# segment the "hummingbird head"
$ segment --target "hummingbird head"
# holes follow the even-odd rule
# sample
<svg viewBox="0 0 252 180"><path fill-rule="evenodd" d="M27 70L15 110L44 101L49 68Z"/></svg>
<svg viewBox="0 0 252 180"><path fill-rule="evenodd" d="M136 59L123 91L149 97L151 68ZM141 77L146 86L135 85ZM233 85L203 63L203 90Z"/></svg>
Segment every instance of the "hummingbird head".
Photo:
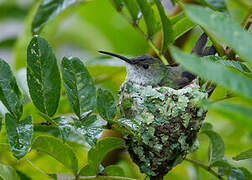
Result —
<svg viewBox="0 0 252 180"><path fill-rule="evenodd" d="M101 53L116 57L126 62L126 70L127 72L126 81L130 81L137 84L145 86L149 85L153 86L157 86L165 77L168 69L166 67L160 60L149 55L142 55L129 59L123 56L108 52L102 51L98 51Z"/></svg>

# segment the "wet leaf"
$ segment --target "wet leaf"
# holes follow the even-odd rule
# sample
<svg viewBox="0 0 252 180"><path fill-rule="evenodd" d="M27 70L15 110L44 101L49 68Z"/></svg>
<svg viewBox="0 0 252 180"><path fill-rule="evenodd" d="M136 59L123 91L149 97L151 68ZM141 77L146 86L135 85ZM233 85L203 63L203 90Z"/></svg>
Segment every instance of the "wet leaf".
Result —
<svg viewBox="0 0 252 180"><path fill-rule="evenodd" d="M104 171L102 172L108 176L125 176L123 169L119 166L117 165L111 165L104 168L106 169L102 170Z"/></svg>
<svg viewBox="0 0 252 180"><path fill-rule="evenodd" d="M236 51L236 53L240 55L240 57L252 63L252 50L251 52L252 46L252 36L247 32L238 24L234 23L229 17L222 13L216 12L213 11L207 8L205 8L198 6L188 5L186 6L185 7L185 11L188 17L193 21L210 30L214 35L228 44Z"/></svg>
<svg viewBox="0 0 252 180"><path fill-rule="evenodd" d="M174 35L174 39L177 39L178 38L187 32L192 29L197 25L189 19L190 18L185 17L183 18L173 25Z"/></svg>
<svg viewBox="0 0 252 180"><path fill-rule="evenodd" d="M23 98L21 92L18 87L16 80L11 70L9 65L5 61L0 58L0 101L2 101L2 102L8 110L17 120L21 117L23 110Z"/></svg>
<svg viewBox="0 0 252 180"><path fill-rule="evenodd" d="M214 162L222 160L222 159L224 156L225 147L224 142L221 137L220 135L213 131L209 130L205 130L205 131L200 132L206 134L209 138L210 141L208 154L209 158L209 163L211 166Z"/></svg>
<svg viewBox="0 0 252 180"><path fill-rule="evenodd" d="M158 9L162 24L163 38L163 44L162 49L163 51L166 50L169 44L173 43L174 39L173 34L173 30L172 25L170 20L167 16L164 9L162 4L160 0L155 0L156 6L157 4Z"/></svg>
<svg viewBox="0 0 252 180"><path fill-rule="evenodd" d="M97 95L97 108L99 113L103 119L109 121L114 119L116 115L116 103L114 98L111 92L107 90L99 89L98 88Z"/></svg>
<svg viewBox="0 0 252 180"><path fill-rule="evenodd" d="M112 4L113 4L117 11L121 11L123 6L123 4L121 0L110 0Z"/></svg>
<svg viewBox="0 0 252 180"><path fill-rule="evenodd" d="M38 33L47 22L56 16L70 6L78 2L80 2L80 0L43 0L40 4L38 8L35 16L32 22L32 32L36 34L37 33Z"/></svg>
<svg viewBox="0 0 252 180"><path fill-rule="evenodd" d="M34 104L38 109L40 111L50 117L54 115L57 109L60 97L61 80L56 58L48 42L44 39L36 35L31 41L28 47L27 52L27 81L31 98Z"/></svg>
<svg viewBox="0 0 252 180"><path fill-rule="evenodd" d="M127 8L132 18L133 22L137 24L137 22L139 18L138 16L139 16L140 11L139 9L136 1L128 0L122 0Z"/></svg>
<svg viewBox="0 0 252 180"><path fill-rule="evenodd" d="M15 169L10 166L4 165L5 164L0 164L0 178L4 180L18 180L20 179L15 170Z"/></svg>
<svg viewBox="0 0 252 180"><path fill-rule="evenodd" d="M215 63L210 61L206 61L194 55L183 52L172 46L171 51L173 56L175 60L188 70L198 75L202 78L216 83L221 86L241 94L241 95L246 96L250 98L252 97L252 79L250 79L246 77L239 73L232 71L226 67L220 64Z"/></svg>
<svg viewBox="0 0 252 180"><path fill-rule="evenodd" d="M30 145L33 132L32 117L30 116L27 117L23 120L19 122L10 114L8 112L5 117L5 125L8 137L8 141L10 145L11 150L14 156L18 159L22 158L28 152L30 148Z"/></svg>
<svg viewBox="0 0 252 180"><path fill-rule="evenodd" d="M101 121L97 115L93 114L92 115L88 115L80 120L74 120L74 123L76 131L83 135L90 146L95 146L96 143L98 139L103 131Z"/></svg>
<svg viewBox="0 0 252 180"><path fill-rule="evenodd" d="M227 176L231 174L232 172L232 166L226 161L222 160L218 160L214 162L211 164L211 167L216 167L221 168L221 173L222 171L223 175L227 175Z"/></svg>
<svg viewBox="0 0 252 180"><path fill-rule="evenodd" d="M154 12L150 4L147 0L137 0L137 2L143 15L144 19L146 25L149 38L151 38L155 33L157 29L157 23L155 17Z"/></svg>
<svg viewBox="0 0 252 180"><path fill-rule="evenodd" d="M247 159L252 158L252 148L248 150L240 153L240 154L234 157L232 158L237 161L242 160L243 160Z"/></svg>
<svg viewBox="0 0 252 180"><path fill-rule="evenodd" d="M83 170L80 171L80 175L96 175L98 171L98 168L100 164L108 152L111 152L112 150L125 148L125 143L123 139L119 138L112 137L110 138L104 138L98 142L95 148L91 148L88 153L88 165L81 169Z"/></svg>
<svg viewBox="0 0 252 180"><path fill-rule="evenodd" d="M82 113L92 110L96 107L96 91L93 80L88 71L84 65L79 59L80 58L73 57L75 58L68 58L64 57L61 64L61 69L63 77L64 84L68 98L69 101L76 115L80 118Z"/></svg>
<svg viewBox="0 0 252 180"><path fill-rule="evenodd" d="M116 121L119 125L121 128L121 130L124 129L128 131L128 133L134 133L135 130L136 132L139 128L139 124L135 121L131 119L128 119L122 118L120 119L119 119Z"/></svg>
<svg viewBox="0 0 252 180"><path fill-rule="evenodd" d="M220 115L226 117L231 121L249 130L252 130L252 108L236 104L230 103L220 102L216 102L208 105L208 108L216 112L220 113Z"/></svg>
<svg viewBox="0 0 252 180"><path fill-rule="evenodd" d="M78 161L72 149L67 144L63 144L59 139L53 137L45 136L38 136L34 141L32 145L32 148L40 151L46 153L54 158L58 161L60 162L66 167L72 170L73 173L76 174L78 170Z"/></svg>
<svg viewBox="0 0 252 180"><path fill-rule="evenodd" d="M57 125L60 131L61 136L62 136L63 141L64 143L67 139L71 131L72 127L72 126L67 118L63 116L59 117L58 117L52 120L57 124Z"/></svg>

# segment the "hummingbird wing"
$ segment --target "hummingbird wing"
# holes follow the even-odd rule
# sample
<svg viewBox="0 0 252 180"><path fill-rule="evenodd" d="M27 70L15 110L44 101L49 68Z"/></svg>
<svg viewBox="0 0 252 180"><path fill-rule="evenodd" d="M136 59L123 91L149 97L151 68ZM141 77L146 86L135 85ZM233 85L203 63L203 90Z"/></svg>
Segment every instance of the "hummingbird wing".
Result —
<svg viewBox="0 0 252 180"><path fill-rule="evenodd" d="M193 54L194 53L200 56L201 56L203 52L208 40L208 35L207 37L206 33L203 33L196 42L193 48L192 49L191 53Z"/></svg>
<svg viewBox="0 0 252 180"><path fill-rule="evenodd" d="M178 66L181 70L180 69L181 74L179 74L179 78L177 73L176 74L176 76L173 76L174 75L174 71L172 69L175 67L170 67L172 72L171 74L173 77L177 77L172 79L171 78L173 88L178 89L180 89L190 84L196 77L194 74L188 71L182 70L184 69L180 66ZM206 45L208 40L208 36L204 33L203 33L196 42L191 52L192 54L194 53L200 56L204 56L213 55L216 53L216 50L214 46L208 47L205 48ZM176 70L175 72L178 72L180 71Z"/></svg>

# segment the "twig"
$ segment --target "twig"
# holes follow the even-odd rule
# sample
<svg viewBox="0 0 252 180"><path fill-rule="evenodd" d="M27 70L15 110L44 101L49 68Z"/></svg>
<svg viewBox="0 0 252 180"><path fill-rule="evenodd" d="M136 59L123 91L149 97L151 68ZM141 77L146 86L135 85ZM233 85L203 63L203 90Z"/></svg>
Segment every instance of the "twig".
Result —
<svg viewBox="0 0 252 180"><path fill-rule="evenodd" d="M77 178L79 179L77 180L98 180L96 179L103 180L136 180L138 179L126 178L128 177L113 176L81 176Z"/></svg>
<svg viewBox="0 0 252 180"><path fill-rule="evenodd" d="M157 55L164 64L167 65L169 64L167 60L164 56L158 49L154 44L152 40L144 33L138 25L139 24L137 24L130 19L123 11L120 11L120 12L125 19L141 34L146 40L151 48L152 48Z"/></svg>
<svg viewBox="0 0 252 180"><path fill-rule="evenodd" d="M202 168L206 170L210 173L215 176L219 179L224 180L223 178L210 167L206 165L199 161L187 158L185 160L189 162Z"/></svg>
<svg viewBox="0 0 252 180"><path fill-rule="evenodd" d="M252 7L246 15L241 24L243 28L244 27L246 30L246 24L248 20L251 16L252 12Z"/></svg>

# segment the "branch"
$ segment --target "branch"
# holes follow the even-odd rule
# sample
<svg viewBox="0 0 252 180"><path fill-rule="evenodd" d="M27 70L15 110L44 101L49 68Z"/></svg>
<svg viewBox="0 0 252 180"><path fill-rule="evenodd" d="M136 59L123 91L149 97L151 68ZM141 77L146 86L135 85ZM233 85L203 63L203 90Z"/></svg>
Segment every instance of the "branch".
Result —
<svg viewBox="0 0 252 180"><path fill-rule="evenodd" d="M115 176L82 176L78 177L78 180L137 180L135 179L125 177Z"/></svg>
<svg viewBox="0 0 252 180"><path fill-rule="evenodd" d="M252 7L246 15L241 24L243 28L244 27L246 29L250 28L248 26L247 28L247 23L250 17L251 17L252 11Z"/></svg>
<svg viewBox="0 0 252 180"><path fill-rule="evenodd" d="M122 11L118 12L122 14L122 15L134 28L145 38L149 45L154 51L160 59L165 65L168 65L169 64L167 60L157 47L155 46L153 42L141 29L138 25L138 24L134 22Z"/></svg>
<svg viewBox="0 0 252 180"><path fill-rule="evenodd" d="M199 161L187 158L185 160L191 163L204 169L210 173L218 178L218 179L223 180L225 180L223 178L210 167L206 165Z"/></svg>

